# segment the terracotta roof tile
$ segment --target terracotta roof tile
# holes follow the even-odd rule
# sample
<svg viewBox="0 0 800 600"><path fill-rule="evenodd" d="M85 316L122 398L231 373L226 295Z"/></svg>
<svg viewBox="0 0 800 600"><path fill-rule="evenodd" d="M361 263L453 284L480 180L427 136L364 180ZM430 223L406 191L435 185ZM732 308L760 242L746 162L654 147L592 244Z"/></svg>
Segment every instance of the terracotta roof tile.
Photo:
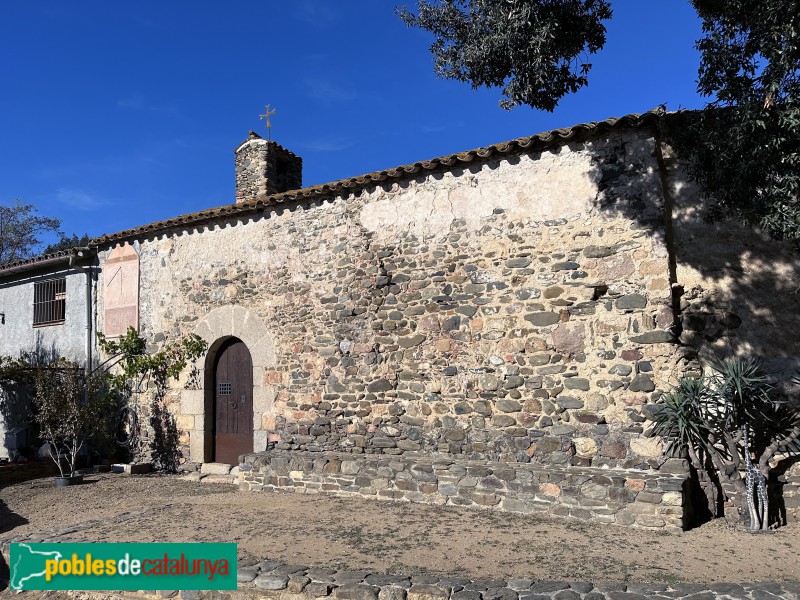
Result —
<svg viewBox="0 0 800 600"><path fill-rule="evenodd" d="M0 277L27 271L33 270L50 265L68 262L71 257L80 251L89 251L89 248L79 247L75 247L55 252L41 255L31 258L0 266ZM92 256L95 250L91 250Z"/></svg>
<svg viewBox="0 0 800 600"><path fill-rule="evenodd" d="M557 129L465 152L418 162L333 182L275 194L262 199L208 209L98 237L89 242L93 246L105 245L143 236L151 235L177 227L201 225L222 218L257 212L282 203L314 199L344 192L356 191L388 180L404 178L421 172L470 163L477 159L484 160L489 158L550 147L570 141L584 139L614 130L655 126L664 113L661 108L641 114L631 114L617 118L613 117L602 121L579 124L571 127Z"/></svg>

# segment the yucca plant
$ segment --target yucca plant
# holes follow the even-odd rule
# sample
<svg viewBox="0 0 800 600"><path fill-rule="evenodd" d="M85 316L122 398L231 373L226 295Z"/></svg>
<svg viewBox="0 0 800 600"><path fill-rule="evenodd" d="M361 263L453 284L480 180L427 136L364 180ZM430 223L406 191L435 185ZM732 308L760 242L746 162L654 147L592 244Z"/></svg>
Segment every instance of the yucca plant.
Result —
<svg viewBox="0 0 800 600"><path fill-rule="evenodd" d="M714 468L709 453L713 451L713 433L708 416L709 405L712 401L707 381L702 376L698 378L683 378L677 388L662 396L662 402L654 416L653 434L660 436L666 440L665 454L669 456L688 456L704 498L706 506L703 512L713 517L719 516L718 500L720 493L718 481L712 472Z"/></svg>
<svg viewBox="0 0 800 600"><path fill-rule="evenodd" d="M703 377L695 379L691 378L685 378L680 381L678 388L662 396L662 402L655 416L655 423L653 427L653 433L668 440L667 453L672 454L687 452L691 455L697 449L703 449L707 446L711 431L705 415L708 398L708 389Z"/></svg>
<svg viewBox="0 0 800 600"><path fill-rule="evenodd" d="M770 478L770 462L779 452L796 451L800 437L800 407L777 394L758 360L736 358L714 363L710 366L711 374L707 378L683 379L676 389L662 397L663 402L654 416L653 433L668 439L668 450L678 448L687 450L692 466L699 472L714 470L716 475L732 484L738 492L734 500L742 515L750 512L750 530L764 530L775 524L769 517L766 485Z"/></svg>
<svg viewBox="0 0 800 600"><path fill-rule="evenodd" d="M772 408L780 401L772 398L773 387L764 371L760 361L753 359L736 358L711 364L713 372L709 379L715 411L714 423L724 431L738 431L748 424L764 421L771 413Z"/></svg>

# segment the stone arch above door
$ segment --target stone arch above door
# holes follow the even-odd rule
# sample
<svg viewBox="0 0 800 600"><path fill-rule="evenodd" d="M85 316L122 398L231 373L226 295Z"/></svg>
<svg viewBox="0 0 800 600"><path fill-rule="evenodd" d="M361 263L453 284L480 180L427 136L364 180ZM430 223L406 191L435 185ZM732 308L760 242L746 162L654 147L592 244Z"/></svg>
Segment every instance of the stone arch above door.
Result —
<svg viewBox="0 0 800 600"><path fill-rule="evenodd" d="M254 312L237 305L228 305L211 310L195 327L194 333L206 341L210 346L220 339L228 337L237 337L245 343L250 351L254 368L259 367L264 368L275 364L275 353L273 340L262 320Z"/></svg>
<svg viewBox="0 0 800 600"><path fill-rule="evenodd" d="M263 427L264 417L274 414L274 387L265 384L265 370L275 365L275 350L273 338L259 316L252 311L237 305L228 305L213 309L196 325L194 333L207 342L211 353L226 339L234 337L244 342L250 352L253 368L253 451L266 450L267 432ZM207 390L206 356L202 356L194 363L203 386L200 390L182 390L181 412L187 416L194 415L194 429L190 430L190 460L194 462L209 462L213 449L211 412L213 404L211 390Z"/></svg>

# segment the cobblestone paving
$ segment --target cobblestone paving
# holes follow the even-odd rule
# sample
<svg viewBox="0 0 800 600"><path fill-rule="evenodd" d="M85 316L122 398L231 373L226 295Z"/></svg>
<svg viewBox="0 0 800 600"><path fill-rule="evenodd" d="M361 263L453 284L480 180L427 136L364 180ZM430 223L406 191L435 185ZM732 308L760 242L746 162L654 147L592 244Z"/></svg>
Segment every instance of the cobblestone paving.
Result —
<svg viewBox="0 0 800 600"><path fill-rule="evenodd" d="M330 569L319 569L302 565L288 565L251 558L244 558L239 561L238 577L240 589L286 591L314 598L330 596L339 600L640 600L648 599L740 600L800 599L800 582L741 584L703 584L607 583L536 581L525 579L497 580L493 579L479 580L451 578L443 579L435 576L419 575L410 576L378 574L361 571L345 571ZM202 597L193 593L182 592L181 596L186 599Z"/></svg>

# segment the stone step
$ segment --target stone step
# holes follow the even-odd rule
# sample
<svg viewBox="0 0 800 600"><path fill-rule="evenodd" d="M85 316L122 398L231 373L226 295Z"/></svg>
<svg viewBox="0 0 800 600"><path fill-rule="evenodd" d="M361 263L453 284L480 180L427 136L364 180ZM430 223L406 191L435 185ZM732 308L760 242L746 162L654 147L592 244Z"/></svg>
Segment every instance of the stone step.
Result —
<svg viewBox="0 0 800 600"><path fill-rule="evenodd" d="M232 469L232 465L229 464L212 462L213 463L203 463L200 469L200 473L206 475L229 475Z"/></svg>
<svg viewBox="0 0 800 600"><path fill-rule="evenodd" d="M229 473L203 473L202 470L188 473L184 476L186 480L197 482L227 484L238 485L239 481L238 477L239 473L239 466L231 468ZM206 463L210 465L215 463Z"/></svg>
<svg viewBox="0 0 800 600"><path fill-rule="evenodd" d="M238 483L238 479L230 475L226 475L211 474L207 475L203 475L200 481L203 483L207 483L226 484L230 485L236 483Z"/></svg>

